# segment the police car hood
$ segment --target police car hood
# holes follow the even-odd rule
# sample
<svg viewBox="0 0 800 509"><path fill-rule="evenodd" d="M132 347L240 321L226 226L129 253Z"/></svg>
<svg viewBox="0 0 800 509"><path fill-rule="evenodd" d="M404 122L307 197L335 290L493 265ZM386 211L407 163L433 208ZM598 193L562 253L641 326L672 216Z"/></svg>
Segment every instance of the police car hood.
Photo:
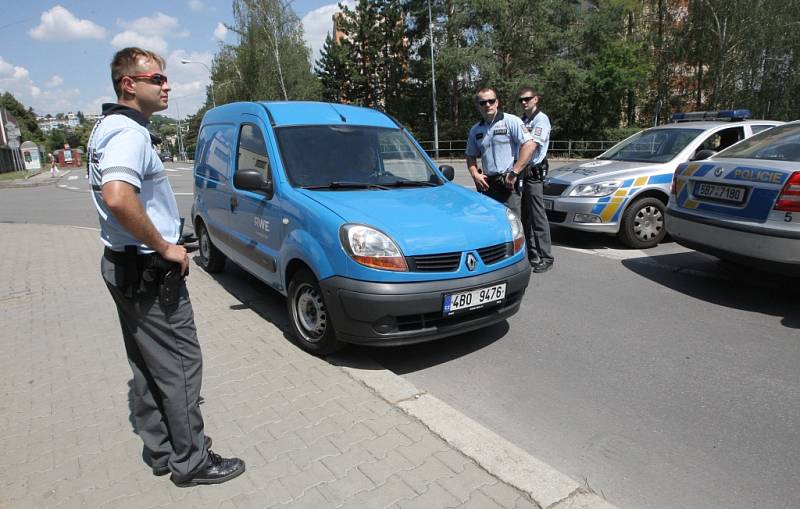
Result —
<svg viewBox="0 0 800 509"><path fill-rule="evenodd" d="M570 184L597 182L612 179L623 179L641 176L643 171L660 170L665 172L663 163L651 163L635 161L625 161L593 159L588 161L572 163L549 171L548 178L549 182L557 181L561 183Z"/></svg>
<svg viewBox="0 0 800 509"><path fill-rule="evenodd" d="M327 208L342 218L344 222L369 225L389 235L398 245L405 255L437 254L481 248L511 241L511 230L505 214L505 206L491 199L453 183L435 187L407 188L395 188L387 190L337 190L331 191L303 190L304 194Z"/></svg>

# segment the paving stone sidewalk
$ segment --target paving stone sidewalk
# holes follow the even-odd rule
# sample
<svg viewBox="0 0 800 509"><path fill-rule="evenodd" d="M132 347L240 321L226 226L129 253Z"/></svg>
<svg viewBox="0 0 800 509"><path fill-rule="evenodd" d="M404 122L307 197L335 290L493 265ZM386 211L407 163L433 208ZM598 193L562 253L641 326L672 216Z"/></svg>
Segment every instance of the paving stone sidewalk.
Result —
<svg viewBox="0 0 800 509"><path fill-rule="evenodd" d="M246 459L247 473L223 485L183 489L174 487L167 477L154 477L141 458L142 447L129 419L128 392L130 376L114 306L98 273L102 248L95 230L69 227L0 224L0 501L1 508L54 507L108 507L121 508L180 507L406 508L469 507L485 509L539 507L525 494L498 480L414 419L347 374L346 370L304 353L288 341L279 326L287 317L265 318L194 264L188 281L204 357L203 415L216 452Z"/></svg>

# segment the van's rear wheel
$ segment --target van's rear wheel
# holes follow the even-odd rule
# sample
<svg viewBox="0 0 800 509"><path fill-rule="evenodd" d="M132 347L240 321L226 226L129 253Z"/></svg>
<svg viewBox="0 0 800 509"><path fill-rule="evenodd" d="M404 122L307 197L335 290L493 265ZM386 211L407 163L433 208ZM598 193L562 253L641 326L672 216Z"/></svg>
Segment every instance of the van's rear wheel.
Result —
<svg viewBox="0 0 800 509"><path fill-rule="evenodd" d="M288 286L288 295L287 302L290 326L299 346L310 353L317 355L329 354L343 347L343 344L336 339L334 329L324 299L322 292L314 275L305 269L296 272Z"/></svg>
<svg viewBox="0 0 800 509"><path fill-rule="evenodd" d="M664 221L665 213L665 203L654 197L646 197L637 200L629 206L623 215L619 233L620 240L628 246L637 249L644 249L654 247L665 238L666 232Z"/></svg>
<svg viewBox="0 0 800 509"><path fill-rule="evenodd" d="M226 257L213 243L208 232L207 228L201 220L198 224L197 230L199 249L199 263L208 273L213 273L222 271L225 265Z"/></svg>

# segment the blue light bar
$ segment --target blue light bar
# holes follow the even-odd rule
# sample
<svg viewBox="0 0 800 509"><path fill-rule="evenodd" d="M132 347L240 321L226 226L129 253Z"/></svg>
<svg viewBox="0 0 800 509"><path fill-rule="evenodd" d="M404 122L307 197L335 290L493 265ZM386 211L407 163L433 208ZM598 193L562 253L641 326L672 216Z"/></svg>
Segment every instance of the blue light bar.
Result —
<svg viewBox="0 0 800 509"><path fill-rule="evenodd" d="M736 109L732 110L710 111L680 112L672 114L672 122L704 121L719 120L743 120L752 116L750 110L744 109Z"/></svg>
<svg viewBox="0 0 800 509"><path fill-rule="evenodd" d="M734 110L727 110L719 111L717 115L718 118L739 119L739 120L748 118L752 116L750 110L744 109L736 109Z"/></svg>

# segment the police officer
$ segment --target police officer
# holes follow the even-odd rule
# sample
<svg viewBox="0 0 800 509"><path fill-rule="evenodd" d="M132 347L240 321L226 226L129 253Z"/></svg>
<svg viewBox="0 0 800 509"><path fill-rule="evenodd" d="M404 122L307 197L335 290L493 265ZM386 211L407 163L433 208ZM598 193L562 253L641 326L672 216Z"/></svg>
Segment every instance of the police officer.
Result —
<svg viewBox="0 0 800 509"><path fill-rule="evenodd" d="M519 117L499 111L500 104L494 89L482 88L475 96L476 105L482 117L481 121L471 127L468 137L466 155L467 166L478 191L504 204L515 213L517 217L521 217L521 183L520 176L527 164L533 152L532 139ZM477 168L477 157L482 161L482 171Z"/></svg>
<svg viewBox="0 0 800 509"><path fill-rule="evenodd" d="M518 94L518 99L523 111L522 120L527 130L532 137L535 149L531 157L523 179L522 200L523 213L522 220L528 247L528 258L535 273L545 272L551 269L554 262L551 245L550 230L543 199L543 181L548 171L547 149L549 144L550 124L548 116L537 108L541 97L535 90L529 87L523 87Z"/></svg>
<svg viewBox="0 0 800 509"><path fill-rule="evenodd" d="M204 435L204 424L199 406L202 372L202 358L185 281L189 262L185 248L177 244L180 234L180 220L174 195L162 163L153 147L147 126L150 115L167 108L169 85L163 71L164 59L155 53L137 48L125 48L115 55L111 64L111 75L118 102L103 105L103 116L93 129L88 145L88 161L93 200L99 215L102 241L106 247L101 262L101 272L117 308L127 355L133 374L132 417L155 475L172 474L171 479L178 486L222 483L239 475L245 471L244 462L237 458L223 458L209 450L212 441Z"/></svg>

